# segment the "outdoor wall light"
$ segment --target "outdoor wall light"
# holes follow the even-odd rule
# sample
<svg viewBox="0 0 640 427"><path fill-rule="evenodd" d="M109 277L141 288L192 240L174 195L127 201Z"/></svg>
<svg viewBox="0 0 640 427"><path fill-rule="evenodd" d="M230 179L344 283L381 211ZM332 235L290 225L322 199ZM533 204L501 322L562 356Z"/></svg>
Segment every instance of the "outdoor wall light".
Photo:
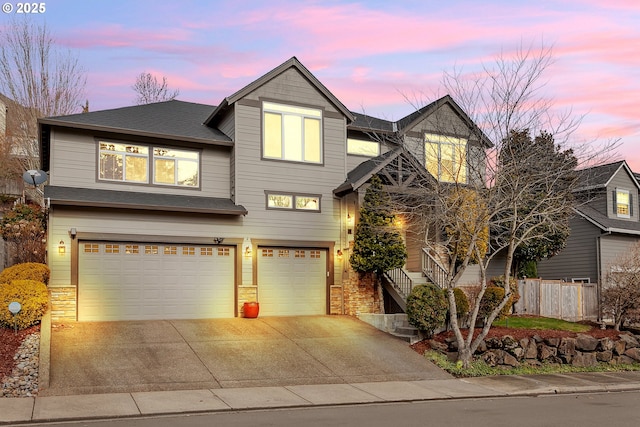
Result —
<svg viewBox="0 0 640 427"><path fill-rule="evenodd" d="M58 252L60 255L64 255L66 252L66 248L65 244L63 240L62 239L59 243L58 248Z"/></svg>
<svg viewBox="0 0 640 427"><path fill-rule="evenodd" d="M244 254L246 257L250 257L252 255L252 251L251 246L247 245L245 248Z"/></svg>
<svg viewBox="0 0 640 427"><path fill-rule="evenodd" d="M342 250L340 249L338 249L337 252L337 256L340 260L342 258L343 254Z"/></svg>
<svg viewBox="0 0 640 427"><path fill-rule="evenodd" d="M352 227L354 223L354 219L348 212L347 217L347 225L350 227Z"/></svg>

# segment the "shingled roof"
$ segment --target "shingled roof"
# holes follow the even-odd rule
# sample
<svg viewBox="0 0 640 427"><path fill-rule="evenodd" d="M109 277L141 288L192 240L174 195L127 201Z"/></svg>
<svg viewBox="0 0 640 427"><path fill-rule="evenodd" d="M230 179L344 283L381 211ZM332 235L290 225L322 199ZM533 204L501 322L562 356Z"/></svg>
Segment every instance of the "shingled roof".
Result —
<svg viewBox="0 0 640 427"><path fill-rule="evenodd" d="M113 132L167 139L176 139L216 145L232 145L231 139L218 129L207 126L203 124L216 106L173 100L169 101L79 114L41 119L39 122L44 125L69 127L73 128Z"/></svg>

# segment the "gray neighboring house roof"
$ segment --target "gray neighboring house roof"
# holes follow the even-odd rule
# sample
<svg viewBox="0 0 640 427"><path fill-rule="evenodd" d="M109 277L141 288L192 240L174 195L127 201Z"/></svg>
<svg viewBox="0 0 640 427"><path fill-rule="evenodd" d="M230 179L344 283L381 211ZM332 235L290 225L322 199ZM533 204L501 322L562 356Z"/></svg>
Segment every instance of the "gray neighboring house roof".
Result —
<svg viewBox="0 0 640 427"><path fill-rule="evenodd" d="M160 194L139 192L104 190L54 186L46 186L44 197L50 200L51 205L60 205L117 208L197 213L231 215L246 215L247 211L243 206L234 204L232 199L193 196Z"/></svg>
<svg viewBox="0 0 640 427"><path fill-rule="evenodd" d="M606 189L615 175L622 169L626 170L636 186L640 189L638 182L638 175L632 172L626 162L624 160L611 163L578 170L578 177L582 184L576 190L576 192L587 192L590 190L598 190L599 192ZM594 208L588 201L584 204L575 208L579 216L590 222L605 232L632 234L636 234L640 235L640 222L623 220L608 217L606 213Z"/></svg>
<svg viewBox="0 0 640 427"><path fill-rule="evenodd" d="M628 221L610 218L605 214L594 208L588 205L586 205L575 208L575 211L582 217L602 230L606 232L640 235L640 222Z"/></svg>

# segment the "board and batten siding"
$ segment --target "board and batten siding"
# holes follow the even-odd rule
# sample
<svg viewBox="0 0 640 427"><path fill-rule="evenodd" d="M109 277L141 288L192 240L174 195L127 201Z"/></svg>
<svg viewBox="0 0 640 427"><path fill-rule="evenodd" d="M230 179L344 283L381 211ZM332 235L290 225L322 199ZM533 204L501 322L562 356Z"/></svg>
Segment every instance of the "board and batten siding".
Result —
<svg viewBox="0 0 640 427"><path fill-rule="evenodd" d="M201 149L200 179L201 185L200 189L183 188L171 186L117 183L105 181L99 181L97 172L98 140L92 134L66 132L55 128L51 133L51 152L50 185L55 186L90 188L106 190L138 192L226 198L230 198L230 148L207 146ZM126 141L119 139L106 139L126 143L146 145L133 141ZM158 146L171 147L170 143L163 141Z"/></svg>
<svg viewBox="0 0 640 427"><path fill-rule="evenodd" d="M294 103L298 105L305 105L322 108L331 112L338 112L335 106L325 97L299 72L293 68L289 68L280 74L248 94L243 98L257 101L263 98L277 101Z"/></svg>
<svg viewBox="0 0 640 427"><path fill-rule="evenodd" d="M610 218L628 221L633 221L637 222L639 217L638 208L638 190L635 184L624 168L621 168L612 178L607 188L607 195L608 215ZM630 218L622 218L617 216L616 207L613 202L613 193L616 189L629 191L631 198L631 202L633 203L632 214Z"/></svg>
<svg viewBox="0 0 640 427"><path fill-rule="evenodd" d="M538 262L537 268L539 277L543 279L571 281L573 279L581 279L588 278L594 283L598 281L597 256L597 238L600 234L600 229L584 219L578 216L574 216L570 221L570 225L571 233L567 241L566 247L557 255L548 259Z"/></svg>

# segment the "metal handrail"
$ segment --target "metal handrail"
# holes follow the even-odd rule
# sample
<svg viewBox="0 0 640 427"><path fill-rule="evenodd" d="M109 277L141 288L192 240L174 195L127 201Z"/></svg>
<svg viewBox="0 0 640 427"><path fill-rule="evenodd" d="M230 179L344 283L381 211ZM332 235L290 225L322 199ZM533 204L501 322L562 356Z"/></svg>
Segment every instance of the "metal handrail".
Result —
<svg viewBox="0 0 640 427"><path fill-rule="evenodd" d="M406 300L407 296L410 294L413 287L413 281L408 275L402 268L395 268L397 269L390 270L384 273L386 277L393 286L402 296Z"/></svg>

